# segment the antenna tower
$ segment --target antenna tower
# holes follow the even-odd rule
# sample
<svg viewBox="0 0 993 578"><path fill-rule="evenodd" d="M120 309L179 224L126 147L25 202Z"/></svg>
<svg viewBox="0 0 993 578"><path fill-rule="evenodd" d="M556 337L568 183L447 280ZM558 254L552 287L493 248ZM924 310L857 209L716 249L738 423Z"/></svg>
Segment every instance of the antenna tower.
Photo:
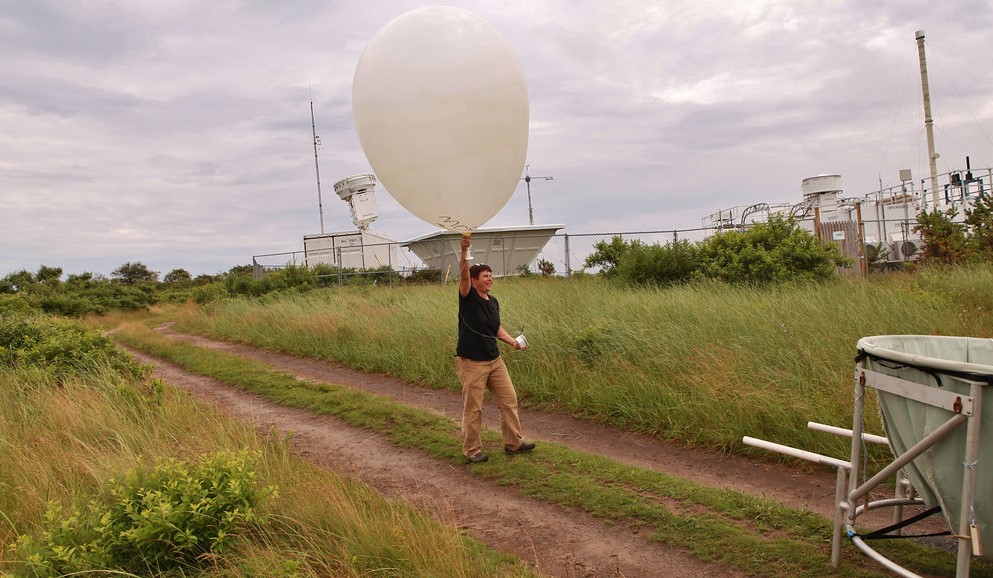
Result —
<svg viewBox="0 0 993 578"><path fill-rule="evenodd" d="M533 213L531 199L530 183L532 179L553 180L553 177L549 176L543 176L533 177L529 175L529 165L526 165L525 177L519 179L525 181L527 188L529 215L529 221L530 225L534 226Z"/></svg>
<svg viewBox="0 0 993 578"><path fill-rule="evenodd" d="M318 158L318 148L320 143L320 139L316 134L316 126L314 112L313 101L311 96L310 106L312 119L312 131L315 162L315 167L317 182L317 188L319 205L320 219L320 231L323 236L324 233L324 226L323 209Z"/></svg>

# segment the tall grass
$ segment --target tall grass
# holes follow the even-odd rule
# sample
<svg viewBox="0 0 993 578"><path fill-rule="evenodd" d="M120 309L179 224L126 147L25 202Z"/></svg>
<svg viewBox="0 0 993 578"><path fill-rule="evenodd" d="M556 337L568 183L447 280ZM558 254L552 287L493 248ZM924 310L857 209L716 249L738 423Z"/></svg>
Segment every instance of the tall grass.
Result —
<svg viewBox="0 0 993 578"><path fill-rule="evenodd" d="M702 486L661 473L614 463L605 458L571 450L553 442L545 442L542 451L523 459L496 454L485 464L473 467L469 473L503 485L516 486L523 495L568 507L576 507L612 523L641 527L641 534L691 552L702 560L717 561L750 575L763 576L869 576L877 573L862 571L863 561L836 571L829 567L825 537L830 534L830 522L808 511L790 509L761 498ZM261 395L279 404L335 415L352 425L380 433L400 446L417 448L438 459L459 463L457 432L449 419L372 394L325 383L313 383L248 358L163 337L149 330L119 331L118 338L134 347L182 366L185 370L213 377ZM885 546L897 561L934 575L946 575L954 563L949 555L905 542ZM499 448L499 433L485 432L484 443ZM973 569L976 576L989 574L989 569L977 564Z"/></svg>
<svg viewBox="0 0 993 578"><path fill-rule="evenodd" d="M183 393L150 380L122 374L109 365L96 361L69 373L56 373L39 366L0 363L0 573L26 571L13 544L19 535L37 535L49 500L69 505L82 504L98 495L109 479L140 463L149 464L164 456L190 460L212 452L249 450L261 455L257 468L265 485L277 485L280 494L265 504L266 526L253 526L205 575L246 576L366 576L374 573L401 576L529 576L528 570L463 537L456 529L443 526L429 515L384 498L371 489L331 473L314 469L291 456L284 441L257 434L249 424L231 420L192 400Z"/></svg>
<svg viewBox="0 0 993 578"><path fill-rule="evenodd" d="M847 441L807 430L807 420L851 427L852 381L857 340L875 334L924 334L990 336L993 332L993 269L987 268L940 270L876 277L866 283L839 279L831 283L755 288L706 282L665 289L622 287L597 278L558 279L536 278L498 280L493 292L500 300L504 326L513 333L524 325L531 347L527 352L504 352L523 404L557 408L586 418L715 450L741 451L740 437L749 435L842 457L847 454ZM304 295L226 301L205 309L185 309L179 325L189 330L303 355L335 360L363 370L380 372L441 388L458 388L451 362L456 338L456 288L449 286L334 288ZM881 432L875 411L868 411L867 430Z"/></svg>

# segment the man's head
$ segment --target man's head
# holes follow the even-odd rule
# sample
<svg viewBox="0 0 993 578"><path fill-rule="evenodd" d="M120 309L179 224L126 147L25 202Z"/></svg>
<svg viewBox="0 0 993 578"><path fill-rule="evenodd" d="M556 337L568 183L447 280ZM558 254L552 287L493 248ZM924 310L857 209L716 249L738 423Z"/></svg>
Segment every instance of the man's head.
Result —
<svg viewBox="0 0 993 578"><path fill-rule="evenodd" d="M469 270L470 278L475 280L479 278L481 273L485 271L491 273L492 275L492 271L491 267L485 264L476 264L471 266Z"/></svg>
<svg viewBox="0 0 993 578"><path fill-rule="evenodd" d="M484 295L488 293L492 286L492 269L487 264L475 264L470 267L469 271L471 284L479 293Z"/></svg>

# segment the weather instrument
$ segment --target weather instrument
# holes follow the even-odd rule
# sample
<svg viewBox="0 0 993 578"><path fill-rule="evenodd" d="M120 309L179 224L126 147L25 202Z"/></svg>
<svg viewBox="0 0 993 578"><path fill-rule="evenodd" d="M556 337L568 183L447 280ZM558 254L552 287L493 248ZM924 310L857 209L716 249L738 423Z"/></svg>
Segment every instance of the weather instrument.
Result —
<svg viewBox="0 0 993 578"><path fill-rule="evenodd" d="M514 192L524 166L528 146L529 108L527 91L522 68L511 46L489 23L473 13L451 6L432 6L409 11L388 23L371 39L356 67L352 92L353 115L361 146L377 178L398 203L416 216L435 226L468 235L500 211Z"/></svg>

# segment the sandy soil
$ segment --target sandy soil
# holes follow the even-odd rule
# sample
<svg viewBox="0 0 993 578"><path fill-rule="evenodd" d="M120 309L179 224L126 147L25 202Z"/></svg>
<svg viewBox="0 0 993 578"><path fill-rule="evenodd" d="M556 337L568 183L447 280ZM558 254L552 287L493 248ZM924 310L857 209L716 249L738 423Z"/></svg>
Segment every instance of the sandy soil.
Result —
<svg viewBox="0 0 993 578"><path fill-rule="evenodd" d="M584 513L521 497L515 489L501 487L467 474L467 467L435 461L418 451L398 448L377 434L348 426L335 418L283 407L215 380L191 374L162 361L135 353L142 360L155 365L158 377L209 402L226 413L291 437L293 450L304 460L371 483L384 493L425 507L446 523L453 524L492 547L526 560L544 575L565 577L734 576L742 575L723 566L701 562L689 554L651 541L637 529L605 523ZM527 438L538 443L551 440L581 451L602 455L616 461L669 474L704 484L766 497L795 508L807 509L831 518L833 514L835 471L817 467L804 469L699 451L580 420L561 414L521 409L521 419ZM176 332L165 325L158 330L171 338L259 360L304 379L354 387L459 420L461 415L461 398L456 392L436 390L381 375L360 373L323 360L307 359ZM485 426L498 430L498 411L488 402L484 416ZM863 517L872 526L884 519Z"/></svg>

